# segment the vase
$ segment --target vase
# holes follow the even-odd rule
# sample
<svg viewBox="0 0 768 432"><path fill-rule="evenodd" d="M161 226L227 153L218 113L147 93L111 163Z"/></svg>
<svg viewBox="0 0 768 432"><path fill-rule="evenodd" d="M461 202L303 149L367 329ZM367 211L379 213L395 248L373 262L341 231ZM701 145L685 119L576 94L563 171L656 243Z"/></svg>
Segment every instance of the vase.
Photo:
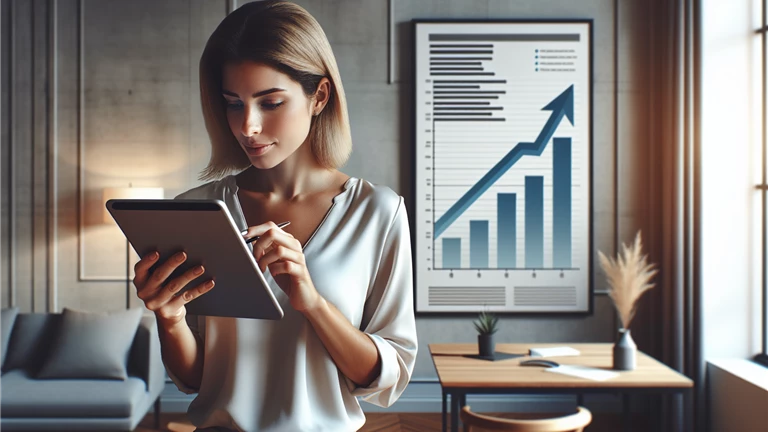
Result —
<svg viewBox="0 0 768 432"><path fill-rule="evenodd" d="M494 341L493 334L479 334L478 337L478 341L479 355L485 357L493 357L495 350L495 345Z"/></svg>
<svg viewBox="0 0 768 432"><path fill-rule="evenodd" d="M636 369L637 347L631 336L631 333L629 329L620 329L619 332L620 333L618 341L613 345L613 369L627 371Z"/></svg>

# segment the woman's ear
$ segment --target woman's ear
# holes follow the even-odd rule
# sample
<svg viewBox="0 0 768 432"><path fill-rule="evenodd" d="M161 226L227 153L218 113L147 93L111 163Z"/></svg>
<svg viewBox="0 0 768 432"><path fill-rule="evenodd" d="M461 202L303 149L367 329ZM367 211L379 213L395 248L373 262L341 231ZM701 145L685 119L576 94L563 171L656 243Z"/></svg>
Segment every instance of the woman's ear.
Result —
<svg viewBox="0 0 768 432"><path fill-rule="evenodd" d="M328 102L330 98L331 92L331 84L327 77L323 77L320 81L318 85L317 89L314 95L313 100L312 109L313 107L312 115L316 116L320 114Z"/></svg>

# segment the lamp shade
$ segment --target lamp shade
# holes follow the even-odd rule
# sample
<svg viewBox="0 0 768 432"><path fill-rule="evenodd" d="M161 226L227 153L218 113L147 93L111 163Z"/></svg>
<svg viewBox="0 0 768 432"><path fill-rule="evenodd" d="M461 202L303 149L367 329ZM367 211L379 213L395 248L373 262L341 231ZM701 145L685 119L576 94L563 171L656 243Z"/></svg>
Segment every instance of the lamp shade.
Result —
<svg viewBox="0 0 768 432"><path fill-rule="evenodd" d="M109 223L113 221L113 219L106 207L106 201L113 199L164 199L164 188L140 187L121 187L119 188L104 188L102 194L102 202L104 203L103 212L103 219L104 223Z"/></svg>

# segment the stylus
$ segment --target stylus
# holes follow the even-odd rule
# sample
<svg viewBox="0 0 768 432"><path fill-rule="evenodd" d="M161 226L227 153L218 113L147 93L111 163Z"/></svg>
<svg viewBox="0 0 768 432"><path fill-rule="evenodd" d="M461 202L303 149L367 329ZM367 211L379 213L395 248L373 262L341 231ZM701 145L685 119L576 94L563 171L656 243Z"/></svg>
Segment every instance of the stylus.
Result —
<svg viewBox="0 0 768 432"><path fill-rule="evenodd" d="M261 237L259 236L255 236L253 237L245 240L246 244L251 243L259 239ZM278 224L277 225L278 228L282 228L290 224L290 221L286 221ZM247 230L245 230L240 233L244 234L242 235L247 234Z"/></svg>

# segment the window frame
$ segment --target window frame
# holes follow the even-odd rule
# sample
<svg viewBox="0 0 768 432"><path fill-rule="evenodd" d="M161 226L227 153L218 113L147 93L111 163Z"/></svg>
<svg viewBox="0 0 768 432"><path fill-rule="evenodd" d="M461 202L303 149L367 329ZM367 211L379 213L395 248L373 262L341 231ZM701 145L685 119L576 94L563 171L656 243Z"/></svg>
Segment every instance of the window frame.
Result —
<svg viewBox="0 0 768 432"><path fill-rule="evenodd" d="M755 31L761 38L761 78L762 82L761 103L761 119L762 127L761 134L762 156L762 172L761 183L756 187L760 190L762 201L762 270L761 280L762 302L762 352L753 358L756 362L768 367L768 165L768 144L767 140L768 120L768 95L767 76L768 72L767 63L768 51L767 43L768 33L767 6L768 0L761 0L762 18L761 27Z"/></svg>

